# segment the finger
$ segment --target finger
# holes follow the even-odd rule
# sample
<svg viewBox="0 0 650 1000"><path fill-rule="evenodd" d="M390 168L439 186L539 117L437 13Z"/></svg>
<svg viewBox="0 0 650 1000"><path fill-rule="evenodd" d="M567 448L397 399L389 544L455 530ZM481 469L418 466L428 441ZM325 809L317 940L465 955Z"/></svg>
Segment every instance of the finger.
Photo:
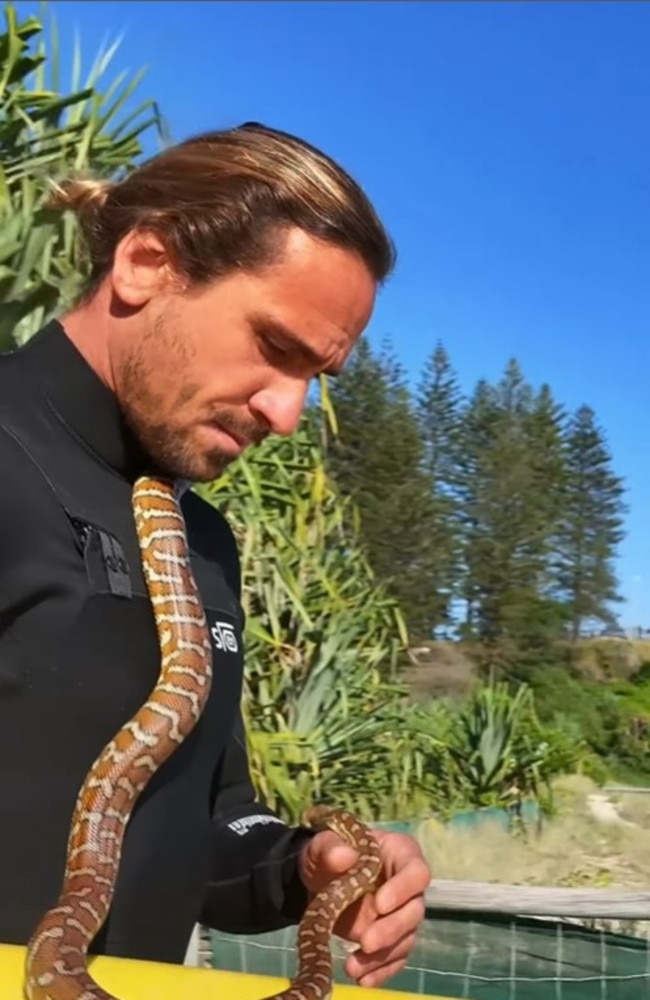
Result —
<svg viewBox="0 0 650 1000"><path fill-rule="evenodd" d="M339 919L335 929L340 935L354 941L362 943L365 952L371 952L388 945L393 941L417 927L424 917L425 909L423 890L429 883L429 868L418 864L418 858L411 857L406 867L374 893L367 894L356 904L346 910Z"/></svg>
<svg viewBox="0 0 650 1000"><path fill-rule="evenodd" d="M395 832L373 829L373 834L385 859L389 876L394 874L402 868L414 857L419 857L424 860L423 854L419 844L412 836Z"/></svg>
<svg viewBox="0 0 650 1000"><path fill-rule="evenodd" d="M380 914L387 914L397 909L416 896L421 896L429 884L431 877L430 869L422 857L411 855L399 869L377 889L375 896L375 903L377 910Z"/></svg>
<svg viewBox="0 0 650 1000"><path fill-rule="evenodd" d="M331 878L348 870L355 862L358 856L356 851L351 847L343 843L339 837L331 831L323 831L314 836L309 842L301 858L301 877L307 888L313 891L317 891L327 884Z"/></svg>
<svg viewBox="0 0 650 1000"><path fill-rule="evenodd" d="M377 920L378 915L372 894L367 894L344 910L336 922L334 932L345 939L360 944L364 933Z"/></svg>
<svg viewBox="0 0 650 1000"><path fill-rule="evenodd" d="M360 942L362 952L369 955L381 952L383 949L390 948L393 942L400 941L408 935L413 935L425 916L425 907L421 896L410 900L397 910L384 917L379 917L362 931Z"/></svg>
<svg viewBox="0 0 650 1000"><path fill-rule="evenodd" d="M406 959L391 963L375 971L369 973L363 976L357 981L359 986L364 987L378 987L394 976L398 972L402 970L406 964Z"/></svg>
<svg viewBox="0 0 650 1000"><path fill-rule="evenodd" d="M346 962L346 973L354 980L365 985L368 976L377 976L376 983L392 974L390 970L398 966L403 967L415 943L415 933L406 934L402 939L393 942L391 946L382 949L372 954L366 954L361 951L357 951L350 955Z"/></svg>

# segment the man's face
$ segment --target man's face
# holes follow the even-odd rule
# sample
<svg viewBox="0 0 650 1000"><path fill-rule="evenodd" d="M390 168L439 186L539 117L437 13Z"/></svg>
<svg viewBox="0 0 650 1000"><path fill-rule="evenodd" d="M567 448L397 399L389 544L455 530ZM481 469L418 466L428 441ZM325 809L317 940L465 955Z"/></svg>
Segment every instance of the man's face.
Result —
<svg viewBox="0 0 650 1000"><path fill-rule="evenodd" d="M111 344L111 363L114 386L126 419L162 473L193 481L211 481L250 444L258 443L270 433L290 435L298 425L310 381L319 374L340 369L370 318L377 285L362 261L353 253L317 241L299 230L290 231L280 262L253 274L233 273L205 287L154 295L139 315L141 322Z"/></svg>

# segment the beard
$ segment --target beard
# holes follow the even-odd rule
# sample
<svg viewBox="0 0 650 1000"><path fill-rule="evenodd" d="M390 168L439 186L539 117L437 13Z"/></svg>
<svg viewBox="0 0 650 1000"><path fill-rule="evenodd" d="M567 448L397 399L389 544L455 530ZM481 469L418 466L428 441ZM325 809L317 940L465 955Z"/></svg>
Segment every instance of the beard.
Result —
<svg viewBox="0 0 650 1000"><path fill-rule="evenodd" d="M187 368L187 352L175 337L171 342L169 333L162 324L156 324L149 336L145 337L122 367L118 393L120 407L125 424L151 463L156 473L164 477L198 483L213 481L237 457L216 446L200 447L197 423L186 424L174 418L174 412L170 410L169 395L156 387L158 381L154 359L164 352L168 367L173 357L179 362L173 367L179 381L183 381L183 370ZM224 404L214 403L204 417L204 423L215 422L226 431L251 444L259 443L269 434L251 417L242 415L240 409ZM174 410L181 413L197 397L199 386L186 380L174 400Z"/></svg>
<svg viewBox="0 0 650 1000"><path fill-rule="evenodd" d="M132 407L126 403L122 407L123 416L131 434L137 439L139 445L151 463L152 471L164 478L185 480L189 482L209 482L219 477L234 457L217 448L198 452L187 429L171 426L166 422L153 420L138 407Z"/></svg>

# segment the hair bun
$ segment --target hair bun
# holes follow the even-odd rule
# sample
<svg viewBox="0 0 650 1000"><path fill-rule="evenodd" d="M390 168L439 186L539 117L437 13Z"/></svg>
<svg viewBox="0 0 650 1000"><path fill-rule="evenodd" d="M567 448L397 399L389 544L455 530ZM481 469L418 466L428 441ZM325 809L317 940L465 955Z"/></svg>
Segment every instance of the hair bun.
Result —
<svg viewBox="0 0 650 1000"><path fill-rule="evenodd" d="M70 210L81 216L93 215L102 208L106 201L111 187L109 182L93 179L72 179L59 182L51 182L52 193L48 201L48 206L55 209Z"/></svg>

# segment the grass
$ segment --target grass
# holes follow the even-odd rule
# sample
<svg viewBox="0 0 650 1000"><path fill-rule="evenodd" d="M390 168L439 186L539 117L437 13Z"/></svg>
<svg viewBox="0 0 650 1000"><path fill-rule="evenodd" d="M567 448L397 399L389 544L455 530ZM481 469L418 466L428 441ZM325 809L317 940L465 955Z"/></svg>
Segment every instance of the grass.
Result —
<svg viewBox="0 0 650 1000"><path fill-rule="evenodd" d="M441 640L412 645L409 655L409 662L404 665L404 678L410 686L413 700L426 700L431 697L446 696L455 697L465 695L477 678L476 650L470 642ZM650 663L650 639L626 639L613 637L581 638L576 644L558 641L559 664L564 664L568 653L573 663L574 669L586 679L607 683L629 680L644 664Z"/></svg>
<svg viewBox="0 0 650 1000"><path fill-rule="evenodd" d="M620 815L626 821L634 824L643 830L650 831L650 792L646 793L620 792L622 793L612 793L610 796L611 800L616 804Z"/></svg>
<svg viewBox="0 0 650 1000"><path fill-rule="evenodd" d="M620 816L632 825L598 822L590 811L589 796L600 793L598 787L588 778L576 775L558 780L554 787L558 815L543 822L540 830L514 836L495 823L486 822L472 829L446 827L434 820L424 821L417 834L435 877L509 884L647 889L650 864L650 796L645 797L648 801L630 803L631 796L626 796Z"/></svg>
<svg viewBox="0 0 650 1000"><path fill-rule="evenodd" d="M628 785L643 788L650 788L650 774L646 772L642 772L619 762L609 766L609 773L608 784L615 785Z"/></svg>

